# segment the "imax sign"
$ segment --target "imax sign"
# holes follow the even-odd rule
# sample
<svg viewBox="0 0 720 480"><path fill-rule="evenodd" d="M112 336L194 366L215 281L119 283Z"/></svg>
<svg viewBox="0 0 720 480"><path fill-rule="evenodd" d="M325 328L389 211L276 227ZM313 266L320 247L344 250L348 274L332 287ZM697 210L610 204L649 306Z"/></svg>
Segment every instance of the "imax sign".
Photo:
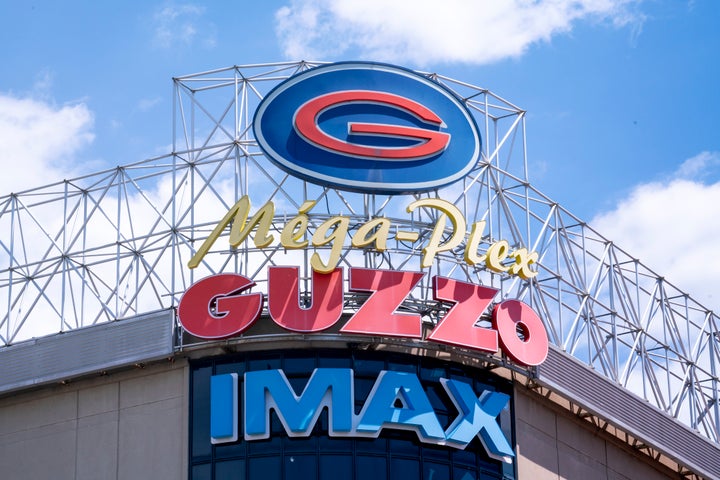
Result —
<svg viewBox="0 0 720 480"><path fill-rule="evenodd" d="M377 438L383 429L398 429L414 431L421 442L449 446L462 450L477 436L490 456L507 461L514 456L513 449L497 421L497 417L508 404L510 396L499 392L486 390L478 396L469 384L459 380L442 378L440 382L457 410L457 416L447 428L443 428L418 377L412 373L393 371L381 371L359 414L354 413L354 390L353 370L346 368L317 368L313 372L300 395L296 394L282 370L245 372L242 393L242 422L244 439L249 441L269 438L271 434L270 421L270 409L275 411L289 437L309 437L323 409L327 409L330 436ZM238 440L239 410L238 374L232 373L211 376L211 443L233 442Z"/></svg>

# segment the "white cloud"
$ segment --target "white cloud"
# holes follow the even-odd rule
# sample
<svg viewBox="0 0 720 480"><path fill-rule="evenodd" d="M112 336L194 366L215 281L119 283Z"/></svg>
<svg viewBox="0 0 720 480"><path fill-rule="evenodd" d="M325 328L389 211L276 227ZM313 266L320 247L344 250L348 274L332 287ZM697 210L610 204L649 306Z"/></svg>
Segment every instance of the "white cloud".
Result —
<svg viewBox="0 0 720 480"><path fill-rule="evenodd" d="M155 97L153 98L144 98L139 101L137 107L141 112L146 112L152 109L163 101L161 97Z"/></svg>
<svg viewBox="0 0 720 480"><path fill-rule="evenodd" d="M693 299L716 312L720 312L720 292L714 279L720 269L720 257L717 246L720 235L720 224L717 220L720 213L720 182L706 183L692 178L703 178L711 168L720 164L720 152L704 152L682 163L673 180L638 185L627 198L620 201L614 210L597 215L590 223L595 228L603 235L680 289L690 294Z"/></svg>
<svg viewBox="0 0 720 480"><path fill-rule="evenodd" d="M720 165L720 152L709 152L705 151L687 160L677 169L677 176L684 179L695 179L700 180L709 176L714 173L718 173Z"/></svg>
<svg viewBox="0 0 720 480"><path fill-rule="evenodd" d="M213 48L216 43L213 24L202 20L206 9L200 6L185 4L179 5L166 6L160 9L153 15L154 31L154 46L165 49L176 47L180 44L185 45L190 45L197 42L206 47Z"/></svg>
<svg viewBox="0 0 720 480"><path fill-rule="evenodd" d="M33 97L45 100L49 99L53 85L55 76L54 72L48 69L45 69L36 75L35 80L32 87Z"/></svg>
<svg viewBox="0 0 720 480"><path fill-rule="evenodd" d="M2 171L0 178L0 196L57 181L70 175L72 160L81 149L93 141L93 114L84 103L58 107L44 101L28 98L20 98L0 93L0 164Z"/></svg>
<svg viewBox="0 0 720 480"><path fill-rule="evenodd" d="M508 1L448 0L440 3L434 0L292 0L290 4L276 11L276 30L286 57L313 60L339 56L352 48L358 48L362 56L378 60L410 62L421 66L434 62L459 62L475 64L484 64L507 58L520 56L534 43L550 40L554 35L572 30L573 22L585 19L607 20L616 26L642 22L642 18L630 9L635 0L514 0Z"/></svg>

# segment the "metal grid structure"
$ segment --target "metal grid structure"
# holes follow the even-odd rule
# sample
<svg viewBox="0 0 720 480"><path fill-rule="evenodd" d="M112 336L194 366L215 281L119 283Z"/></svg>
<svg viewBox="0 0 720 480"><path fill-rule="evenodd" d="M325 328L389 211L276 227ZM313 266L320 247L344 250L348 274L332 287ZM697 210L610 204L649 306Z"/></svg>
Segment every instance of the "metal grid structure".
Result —
<svg viewBox="0 0 720 480"><path fill-rule="evenodd" d="M485 89L434 74L423 74L453 90L474 114L483 136L483 159L465 179L439 191L414 195L375 195L351 193L307 183L282 172L265 159L253 138L252 117L259 100L282 80L318 64L299 62L234 67L174 78L174 137L172 153L0 198L0 349L29 338L56 333L176 306L182 293L195 281L212 273L239 272L256 280L255 291L266 292L268 265L298 265L309 289L309 250L285 251L277 240L282 228L307 198L318 202L310 214L309 234L325 219L340 214L350 217L349 235L370 218L386 216L395 228L421 232L417 243L392 241L384 252L351 248L346 238L340 265L419 270L420 249L438 220L437 210L405 211L408 204L417 198L436 197L455 202L469 223L487 221L482 247L501 239L539 253L538 276L528 280L466 264L461 247L438 256L403 308L421 312L427 322L435 322L443 307L431 298L430 278L438 274L499 288L497 299L520 298L539 312L554 345L716 443L720 442L720 398L718 393L720 320L716 314L696 302L529 184L527 168L524 111ZM249 194L254 211L268 201L275 203L274 244L261 249L248 240L237 249L229 248L226 232L196 269L188 269L187 262L237 199ZM359 295L346 294L346 309L352 312L362 300Z"/></svg>

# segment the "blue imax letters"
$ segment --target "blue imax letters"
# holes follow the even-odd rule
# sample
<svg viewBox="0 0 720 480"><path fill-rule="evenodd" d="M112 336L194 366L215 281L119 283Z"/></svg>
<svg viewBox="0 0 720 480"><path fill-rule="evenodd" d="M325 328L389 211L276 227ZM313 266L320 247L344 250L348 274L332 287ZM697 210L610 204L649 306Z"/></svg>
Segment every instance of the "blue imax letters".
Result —
<svg viewBox="0 0 720 480"><path fill-rule="evenodd" d="M377 437L383 427L406 429L415 431L420 440L427 443L444 443L446 438L441 426L417 377L413 374L403 372L381 371L358 418L356 429L357 436Z"/></svg>
<svg viewBox="0 0 720 480"><path fill-rule="evenodd" d="M323 408L327 406L329 414L329 434L335 436L346 436L352 433L353 421L351 408L334 408L335 405L352 406L353 398L351 369L315 369L301 396L296 396L283 372L279 370L249 372L245 374L244 409L245 440L264 439L270 436L270 420L269 409L273 408L277 413L288 435L294 437L309 436Z"/></svg>
<svg viewBox="0 0 720 480"><path fill-rule="evenodd" d="M230 374L211 376L211 395L212 399L211 414L211 443L216 444L236 441L238 438L237 413L238 409L238 376L235 372Z"/></svg>
<svg viewBox="0 0 720 480"><path fill-rule="evenodd" d="M245 440L265 439L270 437L270 408L275 411L289 437L309 437L323 409L328 408L329 436L377 438L383 428L413 430L422 442L450 446L463 450L477 435L490 456L504 460L514 456L513 450L496 419L509 402L509 396L499 392L484 391L478 398L469 384L451 379L441 379L441 383L458 411L458 415L447 429L443 429L417 376L408 372L381 371L359 414L354 413L353 371L349 369L319 368L314 370L301 394L297 395L282 370L273 370L246 372L244 378L242 420ZM238 427L237 374L214 375L211 379L211 442L218 443L236 441Z"/></svg>

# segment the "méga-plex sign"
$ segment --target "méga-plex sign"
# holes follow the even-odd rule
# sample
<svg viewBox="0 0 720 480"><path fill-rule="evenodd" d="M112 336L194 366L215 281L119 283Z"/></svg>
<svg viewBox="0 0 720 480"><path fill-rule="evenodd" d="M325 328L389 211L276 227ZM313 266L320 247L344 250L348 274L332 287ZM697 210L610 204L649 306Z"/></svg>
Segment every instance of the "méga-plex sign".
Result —
<svg viewBox="0 0 720 480"><path fill-rule="evenodd" d="M433 81L402 68L382 64L354 62L322 66L293 76L273 89L258 106L254 121L256 140L271 161L294 176L329 187L366 193L405 194L436 189L465 177L480 159L481 141L473 116L453 93ZM244 196L227 212L187 265L192 269L199 265L216 240L230 227L230 246L237 247L255 231L254 246L264 249L276 241L275 231L284 250L324 247L330 253L323 259L317 250L309 258L313 270L310 307L299 304L300 280L298 266L269 266L267 295L249 292L255 281L235 273L214 275L194 283L181 298L177 314L185 330L200 338L227 338L244 332L258 320L266 302L271 321L289 331L307 334L326 330L342 320L345 283L350 291L370 294L364 304L339 328L340 333L421 339L423 335L421 315L396 311L425 274L413 271L349 268L347 272L338 266L350 229L351 217L340 215L322 221L310 236L308 229L315 201L304 201L293 218L277 229L274 203L268 201L251 216L249 196ZM492 328L475 325L491 304L498 290L436 275L432 280L434 298L450 307L425 340L494 353L500 348L517 363L529 366L542 364L548 353L548 338L540 317L527 305L511 298L492 306ZM355 228L350 247L385 252L389 237L408 244L422 241L420 268L430 267L439 253L455 251L465 239L464 258L467 265L483 265L490 270L529 279L538 274L532 267L539 255L524 248L512 249L506 240L495 241L483 252L478 252L486 222L469 224L453 203L437 198L419 198L408 204L407 213L422 208L436 211L436 222L430 235L398 229L385 217L376 217Z"/></svg>

